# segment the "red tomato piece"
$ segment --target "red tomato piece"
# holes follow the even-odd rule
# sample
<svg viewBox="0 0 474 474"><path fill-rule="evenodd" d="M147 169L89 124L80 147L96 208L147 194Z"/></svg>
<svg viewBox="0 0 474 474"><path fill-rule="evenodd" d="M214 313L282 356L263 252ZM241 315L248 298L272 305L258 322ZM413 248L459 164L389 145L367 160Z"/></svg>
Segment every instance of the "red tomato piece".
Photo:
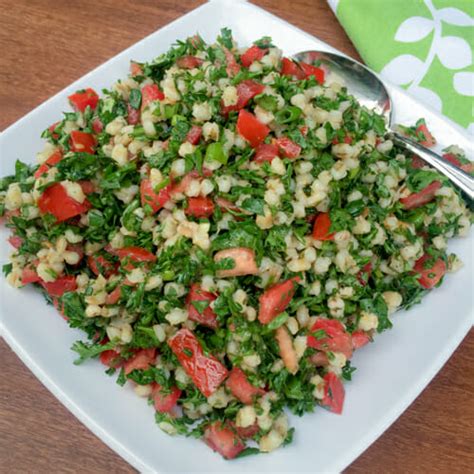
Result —
<svg viewBox="0 0 474 474"><path fill-rule="evenodd" d="M454 166L461 167L461 163L459 159L454 154L450 153L446 153L441 156L444 158L444 159L454 165Z"/></svg>
<svg viewBox="0 0 474 474"><path fill-rule="evenodd" d="M57 278L54 282L47 282L41 281L40 283L50 296L57 297L61 296L67 292L76 291L77 287L75 276L69 275Z"/></svg>
<svg viewBox="0 0 474 474"><path fill-rule="evenodd" d="M92 134L84 132L77 130L75 130L70 133L70 145L71 151L78 152L82 152L92 154L94 154L95 150L96 142L94 137Z"/></svg>
<svg viewBox="0 0 474 474"><path fill-rule="evenodd" d="M173 187L171 183L167 185L161 189L157 192L154 190L150 179L144 179L141 181L140 188L141 202L142 206L149 205L154 213L155 213L162 209L167 202L171 199L171 194Z"/></svg>
<svg viewBox="0 0 474 474"><path fill-rule="evenodd" d="M302 126L301 128L300 126L300 131L303 136L306 137L306 136L308 132L308 127L306 126Z"/></svg>
<svg viewBox="0 0 474 474"><path fill-rule="evenodd" d="M223 212L229 211L233 211L237 212L241 209L237 206L231 201L221 197L217 197L216 200L216 204L220 207Z"/></svg>
<svg viewBox="0 0 474 474"><path fill-rule="evenodd" d="M371 275L372 271L372 263L370 262L365 265L362 268L357 274L356 276L359 282L362 286L366 285Z"/></svg>
<svg viewBox="0 0 474 474"><path fill-rule="evenodd" d="M345 390L343 385L340 379L334 373L330 372L323 377L325 382L324 393L324 397L322 401L321 400L321 405L326 406L332 412L336 414L341 414L342 412L345 396Z"/></svg>
<svg viewBox="0 0 474 474"><path fill-rule="evenodd" d="M98 134L102 132L104 127L102 122L97 116L92 122L92 128L94 132L94 133Z"/></svg>
<svg viewBox="0 0 474 474"><path fill-rule="evenodd" d="M90 181L85 180L81 180L76 182L81 185L82 190L86 195L94 193L96 190L95 185Z"/></svg>
<svg viewBox="0 0 474 474"><path fill-rule="evenodd" d="M347 144L351 144L353 140L351 136L349 135L345 135L343 139L343 142L339 142L341 141L336 137L333 138L332 143L335 144L343 143Z"/></svg>
<svg viewBox="0 0 474 474"><path fill-rule="evenodd" d="M417 137L421 139L419 140L420 144L427 147L431 147L435 145L436 144L436 140L428 129L426 124L422 122L416 129L416 133Z"/></svg>
<svg viewBox="0 0 474 474"><path fill-rule="evenodd" d="M132 77L139 76L143 74L142 68L138 63L131 61L130 64L130 73Z"/></svg>
<svg viewBox="0 0 474 474"><path fill-rule="evenodd" d="M84 112L88 105L93 111L96 108L99 100L99 97L95 91L90 88L88 88L82 91L79 91L69 96L68 98L72 106L75 110L80 112Z"/></svg>
<svg viewBox="0 0 474 474"><path fill-rule="evenodd" d="M168 340L168 344L178 359L182 367L191 378L196 386L204 396L208 397L218 389L228 375L228 371L224 365L213 356L205 356L198 340L189 329L183 328L178 331L173 337Z"/></svg>
<svg viewBox="0 0 474 474"><path fill-rule="evenodd" d="M271 162L275 157L279 156L279 150L277 145L273 144L269 144L261 143L255 150L255 154L253 160L258 163Z"/></svg>
<svg viewBox="0 0 474 474"><path fill-rule="evenodd" d="M111 293L107 294L105 303L108 305L113 305L117 303L120 300L121 296L121 287L119 284Z"/></svg>
<svg viewBox="0 0 474 474"><path fill-rule="evenodd" d="M112 262L108 260L102 255L90 255L87 260L89 267L96 276L102 274L105 278L109 278L109 277L117 272L119 264L116 262Z"/></svg>
<svg viewBox="0 0 474 474"><path fill-rule="evenodd" d="M305 79L306 75L306 74L300 66L296 63L290 59L286 57L282 58L282 65L281 74L283 75L295 77L300 80Z"/></svg>
<svg viewBox="0 0 474 474"><path fill-rule="evenodd" d="M188 206L185 211L185 215L192 216L198 218L204 218L208 217L212 215L214 211L214 204L212 200L207 197L200 196L198 197L192 197L188 199Z"/></svg>
<svg viewBox="0 0 474 474"><path fill-rule="evenodd" d="M234 367L231 371L228 378L226 382L226 386L231 392L235 397L245 404L252 404L256 397L261 396L265 394L265 390L261 388L256 387L249 382L245 373L238 367Z"/></svg>
<svg viewBox="0 0 474 474"><path fill-rule="evenodd" d="M364 346L370 342L371 341L370 337L365 331L361 330L357 330L352 333L351 337L352 341L352 346L354 350L358 349Z"/></svg>
<svg viewBox="0 0 474 474"><path fill-rule="evenodd" d="M432 265L431 267L427 267L425 262L431 258L427 253L415 262L414 271L421 275L418 279L419 283L426 289L432 289L439 282L446 272L447 270L446 264L442 258L438 258Z"/></svg>
<svg viewBox="0 0 474 474"><path fill-rule="evenodd" d="M49 169L61 161L63 157L62 153L59 149L53 153L53 154L49 156L47 160L42 164L40 166L34 174L34 177L37 179L47 172Z"/></svg>
<svg viewBox="0 0 474 474"><path fill-rule="evenodd" d="M310 361L316 366L326 366L330 363L329 362L328 358L325 352L316 352L316 353L310 356Z"/></svg>
<svg viewBox="0 0 474 474"><path fill-rule="evenodd" d="M142 97L142 109L146 107L150 102L158 100L160 101L164 100L165 96L163 92L159 89L158 85L154 84L147 84L141 89Z"/></svg>
<svg viewBox="0 0 474 474"><path fill-rule="evenodd" d="M341 321L322 318L318 318L311 328L311 334L307 336L307 345L315 349L325 352L342 352L349 360L352 356L352 343L350 334L345 329ZM312 335L317 332L316 336Z"/></svg>
<svg viewBox="0 0 474 474"><path fill-rule="evenodd" d="M292 158L297 158L300 154L301 150L301 146L300 146L288 138L286 137L282 137L275 140L275 144L276 144L279 150L280 154L284 157L294 159Z"/></svg>
<svg viewBox="0 0 474 474"><path fill-rule="evenodd" d="M211 307L209 306L211 302L217 299L216 295L210 292L204 290L197 284L193 284L191 287L186 299L186 306L189 315L189 319L196 322L214 329L218 328L217 317ZM200 312L192 302L208 302L208 306Z"/></svg>
<svg viewBox="0 0 474 474"><path fill-rule="evenodd" d="M237 130L241 136L245 139L249 141L250 145L254 148L261 144L270 132L270 129L266 125L262 123L251 113L245 110L240 110L237 122Z"/></svg>
<svg viewBox="0 0 474 474"><path fill-rule="evenodd" d="M203 60L195 56L189 55L188 55L177 59L176 63L179 68L187 69L191 69L198 68L203 62Z"/></svg>
<svg viewBox="0 0 474 474"><path fill-rule="evenodd" d="M16 235L12 235L7 239L10 244L11 245L16 249L20 248L23 243L23 239L20 237Z"/></svg>
<svg viewBox="0 0 474 474"><path fill-rule="evenodd" d="M272 286L259 297L259 305L258 320L263 324L268 324L278 315L284 311L290 303L296 290L296 284L301 278L297 276Z"/></svg>
<svg viewBox="0 0 474 474"><path fill-rule="evenodd" d="M218 252L214 255L214 261L219 262L220 260L228 258L234 260L234 267L230 269L222 270L217 271L220 278L248 275L252 275L258 273L258 269L255 258L255 253L252 249L241 247L234 247L236 248L225 249Z"/></svg>
<svg viewBox="0 0 474 474"><path fill-rule="evenodd" d="M188 133L185 140L193 145L197 145L199 142L201 138L202 134L202 127L196 125L192 125L192 126Z"/></svg>
<svg viewBox="0 0 474 474"><path fill-rule="evenodd" d="M141 114L139 110L134 108L129 104L131 103L127 103L127 120L128 124L133 125L135 125L139 123Z"/></svg>
<svg viewBox="0 0 474 474"><path fill-rule="evenodd" d="M440 189L442 185L440 181L434 181L419 192L410 194L406 197L400 199L400 201L406 210L414 209L424 205L432 201L435 197L436 191Z"/></svg>
<svg viewBox="0 0 474 474"><path fill-rule="evenodd" d="M309 64L304 62L300 62L299 64L304 73L306 78L313 76L319 84L324 84L325 74L324 70L318 67Z"/></svg>
<svg viewBox="0 0 474 474"><path fill-rule="evenodd" d="M154 363L156 358L156 348L149 348L147 349L141 349L136 352L132 357L125 361L124 366L124 371L126 375L130 374L134 370L144 370Z"/></svg>
<svg viewBox="0 0 474 474"><path fill-rule="evenodd" d="M314 239L324 241L329 240L333 240L334 236L334 233L330 233L331 222L330 217L328 213L321 213L317 215L317 216L314 222L313 230L312 235Z"/></svg>
<svg viewBox="0 0 474 474"><path fill-rule="evenodd" d="M171 194L179 193L183 193L188 187L193 180L201 180L205 177L209 177L212 176L212 171L207 169L203 167L201 175L196 169L188 173L177 183L172 186L171 190Z"/></svg>
<svg viewBox="0 0 474 474"><path fill-rule="evenodd" d="M264 91L265 86L256 82L252 80L244 80L237 85L237 103L233 105L225 106L223 102L221 102L221 113L226 116L230 111L238 111L244 108L252 98Z"/></svg>
<svg viewBox="0 0 474 474"><path fill-rule="evenodd" d="M121 259L129 258L132 262L152 262L156 261L156 255L149 251L140 247L131 246L117 249L114 249L112 253Z"/></svg>
<svg viewBox="0 0 474 474"><path fill-rule="evenodd" d="M124 359L122 358L120 353L113 349L107 350L100 353L99 358L101 363L111 368L121 368L124 363Z"/></svg>
<svg viewBox="0 0 474 474"><path fill-rule="evenodd" d="M252 439L260 430L260 429L257 422L254 423L254 424L248 427L242 428L244 427L235 427L235 429L239 437L243 439Z"/></svg>
<svg viewBox="0 0 474 474"><path fill-rule="evenodd" d="M268 50L269 49L262 49L259 47L255 45L253 45L245 51L246 52L241 55L241 62L243 66L248 68L254 61L258 61L262 59L265 54L267 54Z"/></svg>
<svg viewBox="0 0 474 474"><path fill-rule="evenodd" d="M163 390L161 386L157 383L153 383L152 393L151 396L153 400L155 408L158 412L163 413L170 413L176 405L178 400L180 397L182 392L178 387L174 386L169 390Z"/></svg>
<svg viewBox="0 0 474 474"><path fill-rule="evenodd" d="M52 138L57 139L59 138L59 136L55 131L56 127L61 123L58 121L49 126L48 129L51 134Z"/></svg>
<svg viewBox="0 0 474 474"><path fill-rule="evenodd" d="M41 281L41 279L38 275L35 270L30 267L24 267L22 271L21 281L23 285L25 285L31 283L36 283Z"/></svg>
<svg viewBox="0 0 474 474"><path fill-rule="evenodd" d="M233 459L246 447L233 428L219 421L215 421L207 426L204 431L204 441L210 448L219 453L226 459Z"/></svg>
<svg viewBox="0 0 474 474"><path fill-rule="evenodd" d="M44 191L38 201L38 206L42 214L50 213L54 215L59 223L61 222L88 211L92 206L86 198L82 204L69 196L61 183L55 183Z"/></svg>
<svg viewBox="0 0 474 474"><path fill-rule="evenodd" d="M237 74L240 70L240 66L237 62L232 52L228 50L228 49L224 47L223 49L225 54L227 66L226 67L226 71L229 77L231 77Z"/></svg>

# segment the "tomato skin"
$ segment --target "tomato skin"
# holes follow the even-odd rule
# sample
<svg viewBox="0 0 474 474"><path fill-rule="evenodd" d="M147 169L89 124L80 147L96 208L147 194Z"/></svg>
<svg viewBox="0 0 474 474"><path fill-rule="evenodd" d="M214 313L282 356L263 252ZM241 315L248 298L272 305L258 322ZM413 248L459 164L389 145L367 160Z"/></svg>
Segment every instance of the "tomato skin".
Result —
<svg viewBox="0 0 474 474"><path fill-rule="evenodd" d="M52 138L57 140L59 137L59 136L55 131L55 130L57 126L60 122L58 121L49 126L48 129L51 134Z"/></svg>
<svg viewBox="0 0 474 474"><path fill-rule="evenodd" d="M419 192L410 194L406 197L400 199L400 202L406 210L414 209L422 206L432 201L435 197L436 191L440 189L442 185L440 181L434 181Z"/></svg>
<svg viewBox="0 0 474 474"><path fill-rule="evenodd" d="M366 286L367 283L370 278L372 271L372 263L370 262L365 265L362 268L357 274L356 276L359 282L362 286Z"/></svg>
<svg viewBox="0 0 474 474"><path fill-rule="evenodd" d="M297 276L272 286L259 297L259 305L258 320L263 324L269 324L276 316L284 311L291 301L296 290L296 284L301 278Z"/></svg>
<svg viewBox="0 0 474 474"><path fill-rule="evenodd" d="M127 103L127 123L131 125L135 125L139 123L141 114L140 115L140 110L134 108L129 104L131 103Z"/></svg>
<svg viewBox="0 0 474 474"><path fill-rule="evenodd" d="M94 137L92 134L84 132L77 130L73 130L70 134L70 145L71 151L78 152L82 152L91 154L95 154L95 150L96 142Z"/></svg>
<svg viewBox="0 0 474 474"><path fill-rule="evenodd" d="M42 280L41 279L33 268L29 267L25 267L24 269L23 267L21 279L23 285L40 282Z"/></svg>
<svg viewBox="0 0 474 474"><path fill-rule="evenodd" d="M19 249L23 243L23 239L20 237L16 235L12 235L7 239L11 246L12 245L15 249Z"/></svg>
<svg viewBox="0 0 474 474"><path fill-rule="evenodd" d="M188 133L185 140L193 145L197 145L199 142L201 138L202 134L202 127L196 125L192 125L192 126Z"/></svg>
<svg viewBox="0 0 474 474"><path fill-rule="evenodd" d="M280 154L284 157L292 159L297 158L300 154L301 150L301 146L300 146L288 138L286 137L282 137L275 140L275 142L279 150Z"/></svg>
<svg viewBox="0 0 474 474"><path fill-rule="evenodd" d="M202 172L202 176L196 169L188 173L177 183L172 185L170 192L171 195L179 193L183 193L188 187L193 180L201 180L205 177L209 177L212 176L212 171L208 169L203 167Z"/></svg>
<svg viewBox="0 0 474 474"><path fill-rule="evenodd" d="M143 74L142 68L138 63L131 61L130 64L130 73L132 77L139 76Z"/></svg>
<svg viewBox="0 0 474 474"><path fill-rule="evenodd" d="M125 247L113 250L113 254L122 259L128 258L134 262L155 262L157 258L156 255L149 251L140 247L130 246L132 247Z"/></svg>
<svg viewBox="0 0 474 474"><path fill-rule="evenodd" d="M111 262L101 255L90 255L87 260L89 267L92 271L97 276L101 274L106 278L108 278L117 272L119 265L118 263Z"/></svg>
<svg viewBox="0 0 474 474"><path fill-rule="evenodd" d="M62 151L58 150L51 155L49 157L43 164L41 164L34 174L34 177L37 179L47 172L49 169L61 161L63 157L61 152Z"/></svg>
<svg viewBox="0 0 474 474"><path fill-rule="evenodd" d="M244 428L242 427L235 427L235 432L236 430L238 436L243 439L252 439L260 430L260 429L257 422L256 422L252 425Z"/></svg>
<svg viewBox="0 0 474 474"><path fill-rule="evenodd" d="M198 323L209 327L215 329L218 327L217 316L210 306L206 307L201 314L192 303L198 301L208 301L210 303L218 298L216 295L210 292L204 290L197 284L193 284L191 287L186 299L186 306L189 315L189 319Z"/></svg>
<svg viewBox="0 0 474 474"><path fill-rule="evenodd" d="M170 413L176 405L179 398L180 398L182 391L178 387L174 386L170 389L170 393L166 392L162 392L161 386L157 383L153 383L151 396L153 400L155 408L158 412L163 413Z"/></svg>
<svg viewBox="0 0 474 474"><path fill-rule="evenodd" d="M140 370L147 369L150 365L154 363L156 356L156 348L150 348L148 349L142 349L138 350L136 354L129 359L124 362L124 371L126 375L130 374L134 370L138 369Z"/></svg>
<svg viewBox="0 0 474 474"><path fill-rule="evenodd" d="M290 59L286 57L282 58L282 65L281 74L283 75L295 77L300 80L304 79L306 76L305 72L293 61Z"/></svg>
<svg viewBox="0 0 474 474"><path fill-rule="evenodd" d="M41 281L40 283L50 296L57 297L62 296L64 293L74 291L77 289L77 285L75 277L70 275L57 278L54 282L47 282Z"/></svg>
<svg viewBox="0 0 474 474"><path fill-rule="evenodd" d="M231 77L235 75L240 71L240 67L231 51L224 47L223 49L225 54L227 66L226 67L226 71L229 77Z"/></svg>
<svg viewBox="0 0 474 474"><path fill-rule="evenodd" d="M315 240L325 241L334 239L334 233L330 233L331 221L329 213L321 213L317 215L317 216L314 222L313 230L312 235Z"/></svg>
<svg viewBox="0 0 474 474"><path fill-rule="evenodd" d="M352 346L354 350L358 349L368 344L371 340L370 336L364 331L362 330L356 330L351 334Z"/></svg>
<svg viewBox="0 0 474 474"><path fill-rule="evenodd" d="M311 355L309 361L313 364L318 367L323 367L329 365L329 360L325 352L316 352L315 354Z"/></svg>
<svg viewBox="0 0 474 474"><path fill-rule="evenodd" d="M264 395L266 392L261 388L256 387L249 382L245 373L238 367L234 367L231 371L227 380L226 381L226 386L236 398L245 404L252 404L256 397Z"/></svg>
<svg viewBox="0 0 474 474"><path fill-rule="evenodd" d="M155 193L150 179L146 178L141 181L140 186L141 203L143 208L146 205L150 206L154 214L155 213L162 209L167 202L171 199L171 192L173 188L173 184L169 184Z"/></svg>
<svg viewBox="0 0 474 474"><path fill-rule="evenodd" d="M229 258L233 259L235 263L233 269L221 270L217 271L220 278L248 275L252 275L258 273L258 269L255 258L255 252L251 249L243 247L233 247L235 248L225 249L218 252L214 255L214 261L217 262L225 258Z"/></svg>
<svg viewBox="0 0 474 474"><path fill-rule="evenodd" d="M420 134L423 134L425 138L420 140L419 143L424 146L428 147L432 147L436 144L436 140L428 129L426 124L423 123L418 126L415 133L416 133L418 137Z"/></svg>
<svg viewBox="0 0 474 474"><path fill-rule="evenodd" d="M458 167L464 171L471 174L474 169L474 163L470 163L464 164L459 160L457 156L452 153L447 153L442 155L445 160Z"/></svg>
<svg viewBox="0 0 474 474"><path fill-rule="evenodd" d="M141 89L142 97L142 109L144 109L150 102L158 100L160 101L164 100L165 96L163 92L159 88L156 84L147 84Z"/></svg>
<svg viewBox="0 0 474 474"><path fill-rule="evenodd" d="M69 196L61 183L56 183L46 189L40 197L38 201L38 206L41 213L44 214L49 213L54 215L59 223L81 214L87 211L91 208L91 204L85 199L83 203L80 203Z"/></svg>
<svg viewBox="0 0 474 474"><path fill-rule="evenodd" d="M225 106L223 102L221 102L221 113L225 116L231 111L238 111L244 108L252 98L264 91L265 86L256 82L252 80L245 80L236 85L237 93L237 103L233 105Z"/></svg>
<svg viewBox="0 0 474 474"><path fill-rule="evenodd" d="M208 397L218 389L228 375L228 371L224 365L213 356L205 356L198 340L189 329L183 328L178 331L173 337L168 340L168 344L178 359L182 367L191 378L196 386L204 396Z"/></svg>
<svg viewBox="0 0 474 474"><path fill-rule="evenodd" d="M255 154L253 160L258 163L271 162L275 157L279 156L279 147L275 144L267 144L263 143L257 146L255 150Z"/></svg>
<svg viewBox="0 0 474 474"><path fill-rule="evenodd" d="M120 299L121 295L121 287L119 284L111 293L107 294L105 303L107 304L105 305L113 305L117 303Z"/></svg>
<svg viewBox="0 0 474 474"><path fill-rule="evenodd" d="M191 69L198 68L203 62L203 60L195 56L189 55L185 56L184 56L177 59L176 63L179 68L186 69Z"/></svg>
<svg viewBox="0 0 474 474"><path fill-rule="evenodd" d="M233 202L222 197L217 196L219 197L216 198L216 203L223 212L231 211L235 211L236 212L240 211L240 208L233 203Z"/></svg>
<svg viewBox="0 0 474 474"><path fill-rule="evenodd" d="M84 112L88 105L93 111L96 108L99 100L99 97L95 91L90 88L88 88L83 91L77 92L73 94L68 97L69 101L74 109L80 112Z"/></svg>
<svg viewBox="0 0 474 474"><path fill-rule="evenodd" d="M324 70L318 67L309 64L304 62L300 62L299 64L302 69L304 73L306 78L313 76L319 84L324 84L325 74Z"/></svg>
<svg viewBox="0 0 474 474"><path fill-rule="evenodd" d="M193 197L188 199L188 206L185 210L185 214L197 218L206 218L212 215L214 211L214 204L212 200L207 197L200 196L198 197Z"/></svg>
<svg viewBox="0 0 474 474"><path fill-rule="evenodd" d="M240 110L237 122L237 130L242 137L249 141L250 145L255 148L261 143L262 143L269 133L270 129L266 125L262 123L251 113L243 109Z"/></svg>
<svg viewBox="0 0 474 474"><path fill-rule="evenodd" d="M121 357L120 353L112 349L111 350L107 350L100 353L99 359L102 364L107 366L111 368L118 368L122 367L124 363L124 359Z"/></svg>
<svg viewBox="0 0 474 474"><path fill-rule="evenodd" d="M431 258L427 253L415 262L414 271L421 275L418 279L419 283L426 289L431 289L438 284L438 283L445 274L447 270L446 264L442 258L438 258L430 268L425 268L425 262Z"/></svg>
<svg viewBox="0 0 474 474"><path fill-rule="evenodd" d="M104 127L102 122L97 116L92 122L92 128L94 132L94 133L98 134L102 132Z"/></svg>
<svg viewBox="0 0 474 474"><path fill-rule="evenodd" d="M333 320L322 318L318 318L311 328L311 333L314 333L318 331L323 331L326 335L322 337L316 337L311 334L307 336L307 345L315 349L325 352L342 352L348 360L352 357L352 342L350 334L345 329L341 322L337 320Z"/></svg>
<svg viewBox="0 0 474 474"><path fill-rule="evenodd" d="M219 421L215 421L207 426L204 431L204 435L203 439L208 446L215 451L219 452L225 459L234 459L245 447L245 445L235 431L229 426Z"/></svg>
<svg viewBox="0 0 474 474"><path fill-rule="evenodd" d="M262 59L268 51L268 49L262 49L254 44L244 52L241 56L241 62L243 66L248 68L254 61L258 61Z"/></svg>
<svg viewBox="0 0 474 474"><path fill-rule="evenodd" d="M325 406L332 412L336 414L340 414L342 413L345 396L345 390L343 385L340 379L334 373L330 372L323 377L325 382L324 393L324 397L322 401L321 400L321 405Z"/></svg>

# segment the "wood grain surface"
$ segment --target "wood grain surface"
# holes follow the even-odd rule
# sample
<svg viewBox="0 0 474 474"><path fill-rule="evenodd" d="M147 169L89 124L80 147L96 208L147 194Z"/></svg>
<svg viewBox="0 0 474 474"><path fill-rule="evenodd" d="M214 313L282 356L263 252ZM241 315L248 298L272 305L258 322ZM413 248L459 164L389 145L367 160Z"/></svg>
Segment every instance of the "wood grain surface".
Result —
<svg viewBox="0 0 474 474"><path fill-rule="evenodd" d="M2 130L52 95L104 61L203 2L198 0L182 2L167 0L103 0L99 1L35 0L0 0L0 126ZM392 427L347 469L347 473L380 472L389 473L408 472L412 473L473 472L474 468L474 335L472 330L451 359L428 387ZM30 472L35 473L66 472L125 473L136 471L92 434L51 395L10 350L4 342L0 340L0 357L3 372L0 387L0 472L11 473ZM260 0L254 2L354 57L358 55L324 0Z"/></svg>

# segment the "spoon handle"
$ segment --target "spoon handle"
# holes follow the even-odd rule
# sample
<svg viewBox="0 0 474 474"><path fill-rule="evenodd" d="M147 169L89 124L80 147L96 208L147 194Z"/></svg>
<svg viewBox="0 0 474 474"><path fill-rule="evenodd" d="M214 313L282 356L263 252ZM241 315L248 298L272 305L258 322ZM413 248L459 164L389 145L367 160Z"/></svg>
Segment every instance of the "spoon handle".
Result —
<svg viewBox="0 0 474 474"><path fill-rule="evenodd" d="M470 175L444 159L434 152L411 139L399 134L396 132L392 132L391 135L392 140L398 145L417 155L448 178L451 182L459 188L472 200L474 199L474 178Z"/></svg>

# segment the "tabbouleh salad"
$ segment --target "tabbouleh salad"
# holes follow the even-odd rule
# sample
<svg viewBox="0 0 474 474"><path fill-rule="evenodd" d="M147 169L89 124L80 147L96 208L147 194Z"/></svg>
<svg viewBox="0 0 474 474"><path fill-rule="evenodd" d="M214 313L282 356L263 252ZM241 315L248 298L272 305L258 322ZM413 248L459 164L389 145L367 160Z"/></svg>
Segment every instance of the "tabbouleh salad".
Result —
<svg viewBox="0 0 474 474"><path fill-rule="evenodd" d="M461 263L447 251L447 239L469 233L471 215L462 198L446 179L415 156L405 154L387 138L383 118L363 108L329 72L317 66L285 59L267 36L247 48L238 49L228 29L223 29L215 44L209 46L197 35L179 43L150 63L131 63L130 75L99 95L88 87L69 96L73 110L44 131L45 149L37 155L37 167L17 162L15 174L0 180L0 214L12 233L9 241L15 250L4 270L8 282L16 288L31 284L39 288L72 328L81 328L90 342L78 342L71 348L79 354L76 364L97 357L121 386L127 384L154 405L157 424L164 432L200 438L226 458L271 451L292 441L293 435L284 408L300 416L320 406L340 415L344 400L343 381L352 379L352 353L373 340L376 334L391 327L390 314L416 303ZM414 126L402 130L429 147L435 141L422 119ZM446 150L445 158L469 172L473 166L455 145Z"/></svg>

